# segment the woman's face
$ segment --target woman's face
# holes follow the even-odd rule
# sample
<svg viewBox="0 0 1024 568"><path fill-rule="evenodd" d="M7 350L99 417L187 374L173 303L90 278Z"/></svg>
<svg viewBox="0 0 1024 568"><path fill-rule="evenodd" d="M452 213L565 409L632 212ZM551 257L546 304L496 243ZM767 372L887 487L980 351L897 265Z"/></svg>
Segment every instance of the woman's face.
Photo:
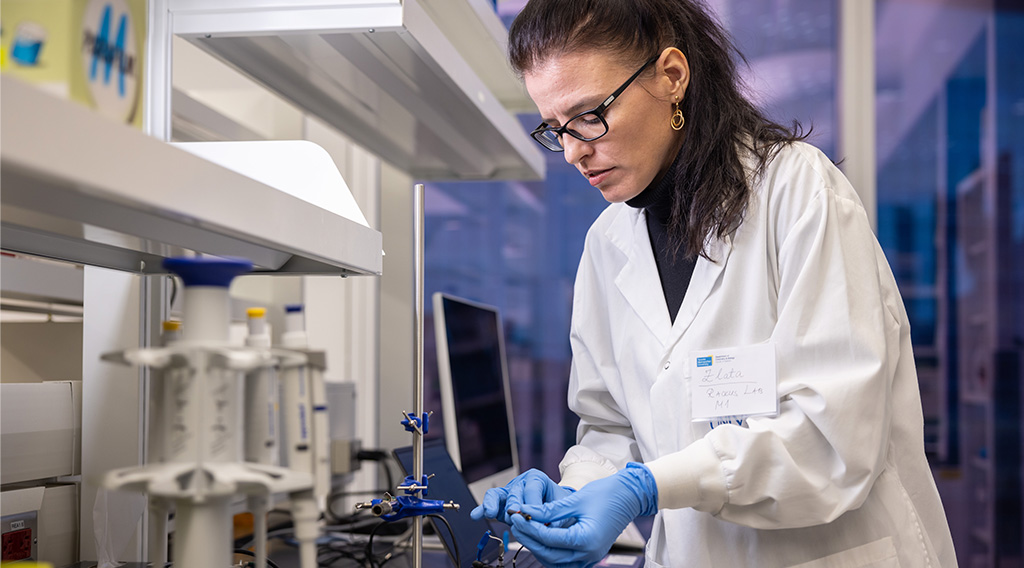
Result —
<svg viewBox="0 0 1024 568"><path fill-rule="evenodd" d="M622 92L604 113L609 131L602 137L588 143L567 135L562 136L565 158L610 202L624 202L638 195L661 173L670 166L682 145L682 133L669 127L676 98L682 99L688 77L685 59L677 50L666 50L665 54ZM597 107L638 69L627 66L602 51L587 51L554 56L543 61L524 75L526 88L541 113L542 120L550 126L560 126L579 113Z"/></svg>

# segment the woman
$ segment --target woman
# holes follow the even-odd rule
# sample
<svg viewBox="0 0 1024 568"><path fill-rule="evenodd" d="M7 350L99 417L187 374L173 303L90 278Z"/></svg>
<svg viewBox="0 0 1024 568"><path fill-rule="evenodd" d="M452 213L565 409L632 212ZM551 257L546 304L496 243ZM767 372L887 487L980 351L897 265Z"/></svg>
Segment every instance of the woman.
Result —
<svg viewBox="0 0 1024 568"><path fill-rule="evenodd" d="M548 149L561 152L611 203L589 230L575 285L571 338L573 355L568 404L579 417L578 442L561 461L561 486L539 471L529 471L502 489L491 490L473 517L490 516L510 523L518 539L548 566L587 566L599 560L622 529L636 516L658 513L647 551L647 566L949 567L957 564L945 516L923 451L923 421L907 319L897 287L855 191L830 161L795 132L770 121L739 94L731 41L695 0L531 0L510 28L510 57L544 119L532 135ZM707 411L705 402L738 402L735 386L705 389L695 374L701 365L723 360L723 348L736 349L733 362L775 407L751 412Z"/></svg>

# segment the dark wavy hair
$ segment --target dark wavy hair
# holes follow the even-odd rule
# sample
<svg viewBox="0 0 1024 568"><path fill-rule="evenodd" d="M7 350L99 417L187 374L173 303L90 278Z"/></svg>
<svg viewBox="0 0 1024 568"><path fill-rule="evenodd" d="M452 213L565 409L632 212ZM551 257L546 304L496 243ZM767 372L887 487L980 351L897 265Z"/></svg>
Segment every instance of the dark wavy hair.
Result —
<svg viewBox="0 0 1024 568"><path fill-rule="evenodd" d="M596 49L620 58L625 65L636 66L669 47L675 46L688 57L691 79L680 107L686 119L686 134L677 171L676 188L669 226L672 254L682 251L686 257L708 256L709 237L720 239L734 231L742 222L751 189L742 159L745 152L753 156L757 164L754 175L759 177L781 145L808 137L796 120L790 128L772 121L742 95L736 62L745 60L721 26L698 0L529 0L509 29L509 55L512 68L521 76L553 56Z"/></svg>

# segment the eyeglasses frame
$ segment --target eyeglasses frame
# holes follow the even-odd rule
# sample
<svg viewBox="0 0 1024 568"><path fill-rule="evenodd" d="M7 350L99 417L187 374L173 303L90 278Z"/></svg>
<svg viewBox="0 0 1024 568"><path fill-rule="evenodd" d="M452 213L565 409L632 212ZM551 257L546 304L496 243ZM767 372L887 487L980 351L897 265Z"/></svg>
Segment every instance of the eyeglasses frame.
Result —
<svg viewBox="0 0 1024 568"><path fill-rule="evenodd" d="M598 106L592 109L581 112L566 121L565 125L557 127L548 126L543 122L531 132L530 136L545 148L553 152L564 152L564 146L559 145L557 149L548 145L541 137L546 132L554 132L557 138L567 134L581 141L590 142L598 139L606 135L610 128L604 116L605 111L648 66L659 59L660 54L654 56L648 60L630 77ZM568 129L568 125L578 118L588 114L593 114L601 121L605 128L605 132L596 137L586 138L579 135Z"/></svg>

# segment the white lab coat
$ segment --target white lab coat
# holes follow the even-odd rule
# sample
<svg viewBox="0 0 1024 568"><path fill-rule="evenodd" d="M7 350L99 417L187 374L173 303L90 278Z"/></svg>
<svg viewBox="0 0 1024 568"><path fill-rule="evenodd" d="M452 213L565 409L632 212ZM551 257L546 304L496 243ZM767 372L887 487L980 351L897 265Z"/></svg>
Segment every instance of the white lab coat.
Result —
<svg viewBox="0 0 1024 568"><path fill-rule="evenodd" d="M923 419L907 317L893 277L854 189L837 169L817 148L799 142L783 148L753 185L753 195L741 226L728 239L711 243L712 262L700 257L674 324L669 317L642 211L620 204L609 205L589 230L575 285L571 338L573 357L568 404L579 415L578 444L568 451L561 465L563 485L578 487L623 468L629 460L646 463L657 481L660 509L647 550L647 566L799 568L886 567L951 567L957 564L943 509L923 450ZM688 352L772 342L776 349L780 411L777 417L751 417L741 425L691 423Z"/></svg>

